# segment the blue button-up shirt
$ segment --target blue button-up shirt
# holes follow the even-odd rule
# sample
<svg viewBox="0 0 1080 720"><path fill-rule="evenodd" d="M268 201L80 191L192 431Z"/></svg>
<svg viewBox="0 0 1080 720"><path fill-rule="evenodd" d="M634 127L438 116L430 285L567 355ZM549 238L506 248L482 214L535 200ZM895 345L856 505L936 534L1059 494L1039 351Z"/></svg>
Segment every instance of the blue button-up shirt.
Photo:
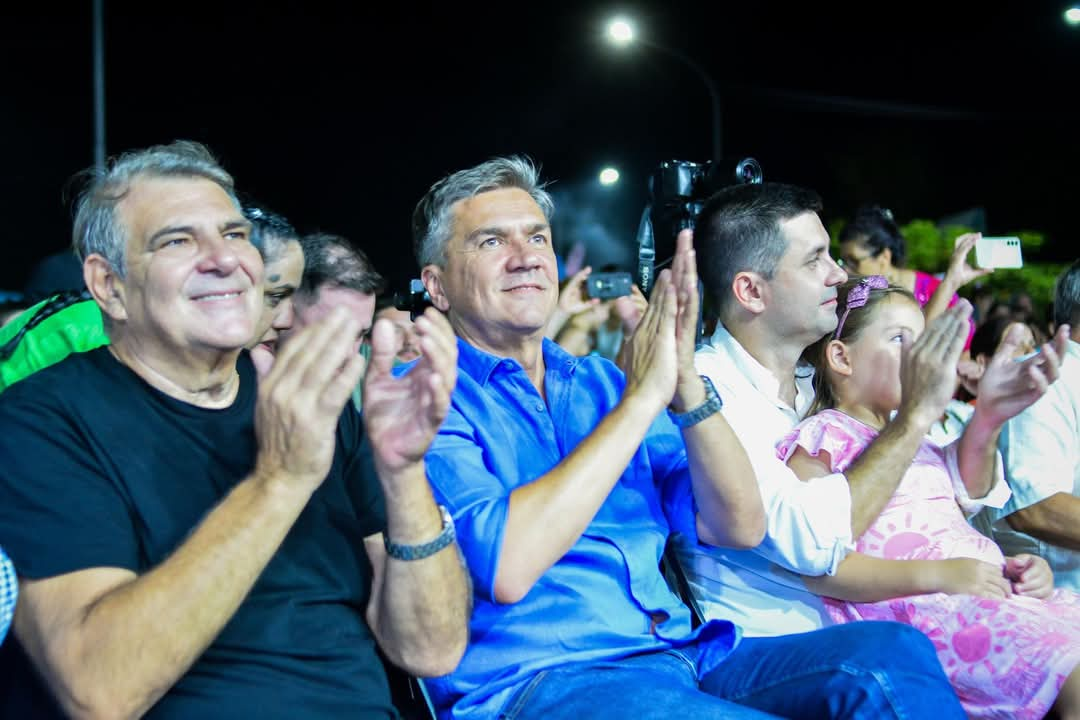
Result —
<svg viewBox="0 0 1080 720"><path fill-rule="evenodd" d="M497 603L494 588L511 492L541 477L564 459L621 399L626 378L611 362L598 357L575 358L550 341L544 341L546 403L517 361L489 355L459 340L459 377L448 416L426 458L428 475L437 497L453 514L459 542L471 572L475 594L469 646L457 671L427 683L442 716L466 720L494 717L522 684L542 669L573 663L608 660L696 643L700 649L699 672L703 676L726 656L738 640L738 629L729 622L712 622L692 633L689 611L669 589L657 567L671 528L694 533L694 510L685 446L680 433L665 413L656 419L613 490L577 542L516 604Z"/></svg>

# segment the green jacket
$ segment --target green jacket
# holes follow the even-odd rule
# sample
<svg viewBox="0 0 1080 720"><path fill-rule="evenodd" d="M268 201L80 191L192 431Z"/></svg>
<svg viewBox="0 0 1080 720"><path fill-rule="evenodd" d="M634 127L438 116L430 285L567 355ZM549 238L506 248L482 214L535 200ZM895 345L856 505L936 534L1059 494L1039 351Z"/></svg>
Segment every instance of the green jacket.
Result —
<svg viewBox="0 0 1080 720"><path fill-rule="evenodd" d="M99 307L94 300L80 300L54 311L44 306L56 299L50 298L28 309L0 329L0 392L16 382L63 359L69 354L91 350L109 343ZM15 337L27 326L44 307L47 316L39 320L16 341Z"/></svg>

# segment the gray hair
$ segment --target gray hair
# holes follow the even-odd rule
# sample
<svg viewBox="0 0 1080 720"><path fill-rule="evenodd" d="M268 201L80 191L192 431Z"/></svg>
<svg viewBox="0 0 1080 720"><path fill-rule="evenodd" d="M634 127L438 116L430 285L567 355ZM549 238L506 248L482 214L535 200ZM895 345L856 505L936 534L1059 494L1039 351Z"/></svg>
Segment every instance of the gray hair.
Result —
<svg viewBox="0 0 1080 720"><path fill-rule="evenodd" d="M122 154L113 159L106 168L92 168L83 172L88 182L76 200L73 234L73 248L81 262L92 254L102 255L120 277L126 274L125 254L128 240L126 230L116 216L116 208L130 190L132 183L139 177L161 178L174 177L204 178L218 184L232 199L239 210L240 204L235 195L233 178L220 165L209 150L202 144L191 141L176 141L168 145L159 145Z"/></svg>
<svg viewBox="0 0 1080 720"><path fill-rule="evenodd" d="M756 272L766 279L771 279L788 247L788 241L779 223L808 212L820 212L823 202L815 192L800 187L778 183L730 185L708 199L697 219L694 242L700 276L705 288L709 317L721 319L732 300L731 288L736 274L746 271Z"/></svg>
<svg viewBox="0 0 1080 720"><path fill-rule="evenodd" d="M1076 260L1060 274L1055 283L1054 310L1054 318L1055 326L1066 324L1074 326L1080 325L1080 260Z"/></svg>
<svg viewBox="0 0 1080 720"><path fill-rule="evenodd" d="M415 208L412 222L414 255L420 267L433 264L442 267L446 262L446 247L452 233L453 218L451 209L454 204L482 193L507 188L518 188L528 193L541 209L548 222L554 213L554 202L539 180L539 169L528 156L516 156L494 158L474 167L453 173L434 183Z"/></svg>

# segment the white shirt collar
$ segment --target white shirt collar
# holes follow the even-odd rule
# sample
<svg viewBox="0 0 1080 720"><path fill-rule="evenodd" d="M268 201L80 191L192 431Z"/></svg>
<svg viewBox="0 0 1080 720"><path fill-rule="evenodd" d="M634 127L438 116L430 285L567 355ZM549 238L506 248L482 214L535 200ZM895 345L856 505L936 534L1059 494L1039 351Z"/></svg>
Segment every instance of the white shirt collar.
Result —
<svg viewBox="0 0 1080 720"><path fill-rule="evenodd" d="M718 323L715 331L706 343L706 347L710 347L726 355L745 379L760 393L779 408L794 416L796 421L802 418L809 409L814 397L813 379L814 369L808 364L800 361L795 370L795 382L796 388L795 409L779 398L780 383L776 376L749 353L730 333L722 323Z"/></svg>

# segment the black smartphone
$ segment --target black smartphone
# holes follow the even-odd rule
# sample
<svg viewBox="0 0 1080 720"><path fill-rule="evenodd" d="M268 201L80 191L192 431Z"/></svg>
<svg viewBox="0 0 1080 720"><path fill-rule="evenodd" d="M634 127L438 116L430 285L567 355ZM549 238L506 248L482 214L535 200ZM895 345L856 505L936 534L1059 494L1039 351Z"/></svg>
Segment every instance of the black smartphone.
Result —
<svg viewBox="0 0 1080 720"><path fill-rule="evenodd" d="M586 292L589 298L608 299L631 295L632 277L629 272L612 272L610 273L592 273L586 280Z"/></svg>

